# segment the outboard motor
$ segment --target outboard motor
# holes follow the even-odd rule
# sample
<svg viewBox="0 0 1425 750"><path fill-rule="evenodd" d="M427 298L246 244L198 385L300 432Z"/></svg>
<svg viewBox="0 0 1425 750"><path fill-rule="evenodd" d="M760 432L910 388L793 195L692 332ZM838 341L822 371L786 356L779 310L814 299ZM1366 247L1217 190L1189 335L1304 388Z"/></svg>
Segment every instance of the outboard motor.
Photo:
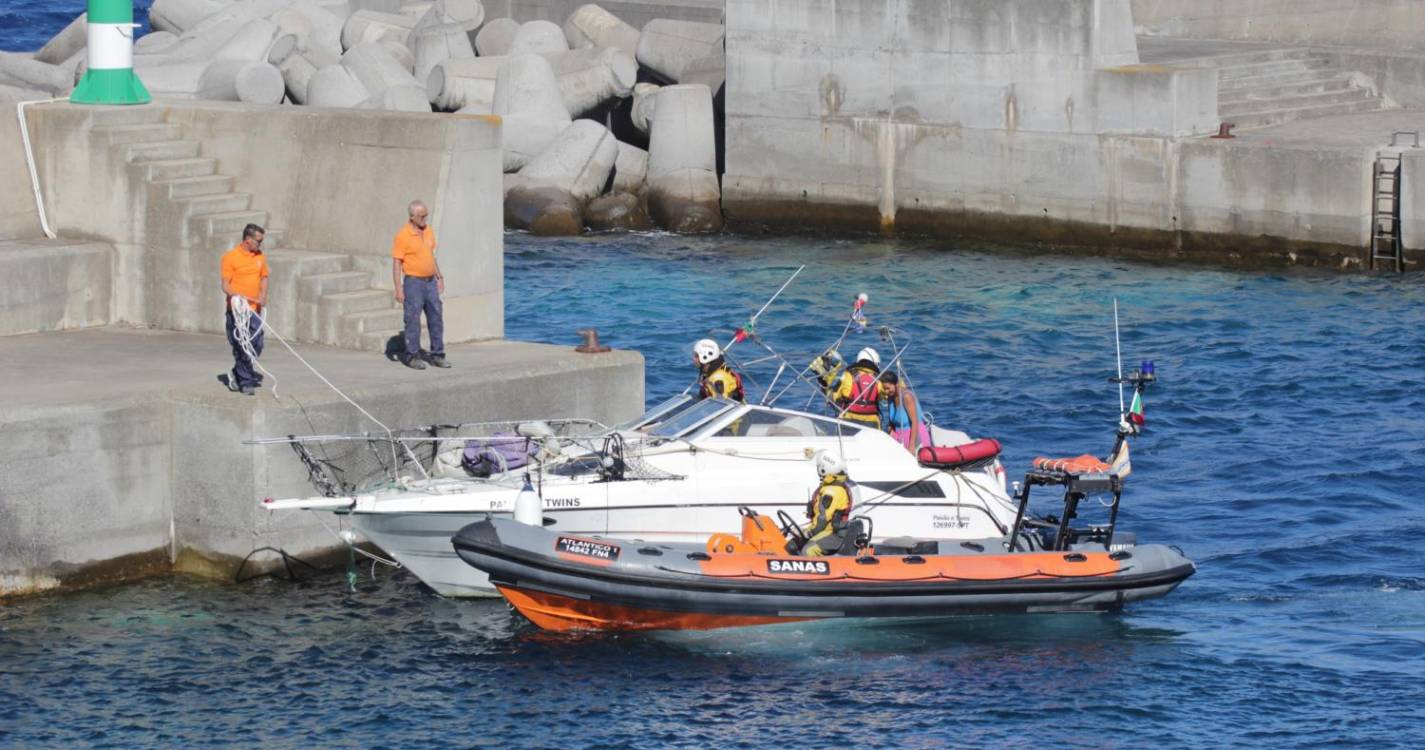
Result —
<svg viewBox="0 0 1425 750"><path fill-rule="evenodd" d="M528 473L524 478L524 484L514 502L514 521L538 527L543 527L542 502L533 488Z"/></svg>

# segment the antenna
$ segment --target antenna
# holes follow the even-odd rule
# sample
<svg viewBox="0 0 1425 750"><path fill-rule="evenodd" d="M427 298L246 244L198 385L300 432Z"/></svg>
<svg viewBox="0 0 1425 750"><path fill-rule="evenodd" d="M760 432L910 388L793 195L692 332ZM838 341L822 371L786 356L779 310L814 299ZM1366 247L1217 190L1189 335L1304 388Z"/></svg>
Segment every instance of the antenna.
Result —
<svg viewBox="0 0 1425 750"><path fill-rule="evenodd" d="M1126 412L1124 398L1122 361L1119 328L1118 301L1115 296L1113 303L1114 317L1114 327L1115 345L1117 364L1117 376L1120 406L1120 420L1124 419Z"/></svg>

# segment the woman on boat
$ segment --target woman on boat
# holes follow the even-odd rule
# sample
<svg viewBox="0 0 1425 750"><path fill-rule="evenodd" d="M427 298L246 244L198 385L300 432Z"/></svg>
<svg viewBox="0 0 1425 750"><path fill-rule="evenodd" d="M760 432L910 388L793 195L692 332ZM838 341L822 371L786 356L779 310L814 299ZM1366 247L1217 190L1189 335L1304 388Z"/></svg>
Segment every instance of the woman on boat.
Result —
<svg viewBox="0 0 1425 750"><path fill-rule="evenodd" d="M920 447L932 445L929 427L921 412L916 396L908 387L900 384L897 372L888 370L880 375L880 392L885 401L882 411L885 429L913 455L917 455Z"/></svg>

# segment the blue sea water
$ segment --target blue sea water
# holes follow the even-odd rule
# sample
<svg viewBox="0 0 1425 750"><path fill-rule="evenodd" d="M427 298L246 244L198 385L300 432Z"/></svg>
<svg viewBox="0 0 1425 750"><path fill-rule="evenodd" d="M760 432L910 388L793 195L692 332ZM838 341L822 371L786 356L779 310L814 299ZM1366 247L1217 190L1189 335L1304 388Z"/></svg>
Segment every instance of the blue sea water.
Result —
<svg viewBox="0 0 1425 750"><path fill-rule="evenodd" d="M687 347L704 334L726 338L802 263L808 267L759 321L758 333L784 351L808 354L835 337L855 294L868 292L870 325L893 323L908 331L907 369L939 421L1003 440L1012 474L1035 455L1106 451L1117 416L1111 303L1119 299L1125 360L1154 359L1163 382L1148 394L1147 429L1138 442L1121 523L1143 539L1180 545L1200 570L1172 595L1116 614L965 618L927 623L820 622L701 633L569 636L540 633L496 602L441 600L402 572L364 571L356 593L347 595L337 572L295 583L273 580L227 585L177 578L13 602L0 611L0 746L529 747L784 747L830 743L884 747L1418 747L1425 735L1425 512L1415 485L1425 461L1425 276L1240 273L925 242L634 235L544 241L513 233L506 238L507 335L573 345L577 327L596 326L606 342L645 353L649 401L680 391L691 377ZM870 331L844 346L880 345Z"/></svg>
<svg viewBox="0 0 1425 750"><path fill-rule="evenodd" d="M0 50L11 51L36 51L86 9L87 0L0 0ZM140 24L136 34L141 35L149 31L148 11L154 0L134 0L134 22Z"/></svg>

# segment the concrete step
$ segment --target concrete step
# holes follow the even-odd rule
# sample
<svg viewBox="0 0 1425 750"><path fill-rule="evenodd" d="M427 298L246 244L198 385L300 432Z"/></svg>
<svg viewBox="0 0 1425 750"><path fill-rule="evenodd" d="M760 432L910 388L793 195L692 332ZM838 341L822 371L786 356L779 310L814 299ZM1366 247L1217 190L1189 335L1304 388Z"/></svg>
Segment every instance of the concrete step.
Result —
<svg viewBox="0 0 1425 750"><path fill-rule="evenodd" d="M383 290L367 289L355 291L334 293L325 295L320 298L319 306L323 317L335 322L344 316L354 313L382 310L394 310L394 299L391 292Z"/></svg>
<svg viewBox="0 0 1425 750"><path fill-rule="evenodd" d="M247 193L229 192L195 196L178 200L184 205L186 214L191 216L200 214L207 215L246 210L251 206L251 194Z"/></svg>
<svg viewBox="0 0 1425 750"><path fill-rule="evenodd" d="M362 333L359 340L355 345L362 351L386 352L391 343L391 339L395 337L399 342L404 333L400 328L388 330L370 331ZM395 349L400 352L404 348L402 343L397 343Z"/></svg>
<svg viewBox="0 0 1425 750"><path fill-rule="evenodd" d="M136 168L142 168L145 180L154 181L174 180L183 178L215 175L217 165L217 159L200 157L198 158L184 158L147 161L135 165Z"/></svg>
<svg viewBox="0 0 1425 750"><path fill-rule="evenodd" d="M265 227L268 217L267 212L254 210L236 210L193 215L189 217L189 224L195 235L208 249L224 249L237 243L241 238L241 233L247 224L254 223Z"/></svg>
<svg viewBox="0 0 1425 750"><path fill-rule="evenodd" d="M343 254L291 249L283 249L283 252L273 254L269 259L274 273L279 271L291 277L301 277L342 272L349 268L350 260L349 256ZM264 241L265 248L274 234L280 237L284 230L270 230Z"/></svg>
<svg viewBox="0 0 1425 750"><path fill-rule="evenodd" d="M94 127L91 132L97 136L106 140L109 145L174 141L181 139L182 131L181 126L165 123L144 123L140 124Z"/></svg>
<svg viewBox="0 0 1425 750"><path fill-rule="evenodd" d="M122 146L125 161L132 163L189 158L194 158L199 155L200 145L198 141L162 141L164 142L126 144Z"/></svg>
<svg viewBox="0 0 1425 750"><path fill-rule="evenodd" d="M1220 91L1219 106L1244 101L1290 97L1344 90L1351 87L1351 80L1349 76L1342 75L1337 77L1325 78L1303 82L1253 88L1236 88Z"/></svg>
<svg viewBox="0 0 1425 750"><path fill-rule="evenodd" d="M362 271L338 271L329 273L303 274L298 280L298 288L299 298L316 302L322 297L329 294L364 290L370 288L370 274Z"/></svg>
<svg viewBox="0 0 1425 750"><path fill-rule="evenodd" d="M1342 74L1340 71L1327 69L1319 70L1312 69L1288 73L1282 73L1227 80L1219 79L1219 94L1244 90L1259 89L1313 81Z"/></svg>
<svg viewBox="0 0 1425 750"><path fill-rule="evenodd" d="M1289 108L1248 113L1234 116L1230 120L1239 129L1259 128L1303 119L1373 111L1384 108L1381 100L1374 98L1312 107Z"/></svg>
<svg viewBox="0 0 1425 750"><path fill-rule="evenodd" d="M1219 81L1231 81L1236 79L1297 72L1308 70L1322 70L1329 67L1329 61L1325 57L1291 60L1287 60L1241 65L1219 68Z"/></svg>
<svg viewBox="0 0 1425 750"><path fill-rule="evenodd" d="M362 344L362 338L371 333L381 333L387 336L402 332L404 324L403 310L393 307L389 309L373 310L354 313L342 316L338 321L337 330L339 340L346 346L359 346L366 349ZM381 348L384 349L384 340Z"/></svg>
<svg viewBox="0 0 1425 750"><path fill-rule="evenodd" d="M1219 68L1275 62L1290 60L1302 60L1320 56L1306 48L1281 48L1277 49L1262 50L1215 56L1204 60L1213 66Z"/></svg>
<svg viewBox="0 0 1425 750"><path fill-rule="evenodd" d="M235 181L232 176L214 174L192 177L185 177L163 180L156 180L155 184L167 190L167 196L172 200L179 200L201 196L211 195L231 192Z"/></svg>
<svg viewBox="0 0 1425 750"><path fill-rule="evenodd" d="M92 127L108 127L161 122L163 109L155 104L123 106L98 106L93 108L90 117Z"/></svg>
<svg viewBox="0 0 1425 750"><path fill-rule="evenodd" d="M1252 99L1226 104L1219 103L1219 112L1221 117L1226 118L1258 112L1295 108L1307 108L1370 99L1375 100L1374 96L1366 89L1351 88L1342 90L1297 96L1266 99Z"/></svg>

